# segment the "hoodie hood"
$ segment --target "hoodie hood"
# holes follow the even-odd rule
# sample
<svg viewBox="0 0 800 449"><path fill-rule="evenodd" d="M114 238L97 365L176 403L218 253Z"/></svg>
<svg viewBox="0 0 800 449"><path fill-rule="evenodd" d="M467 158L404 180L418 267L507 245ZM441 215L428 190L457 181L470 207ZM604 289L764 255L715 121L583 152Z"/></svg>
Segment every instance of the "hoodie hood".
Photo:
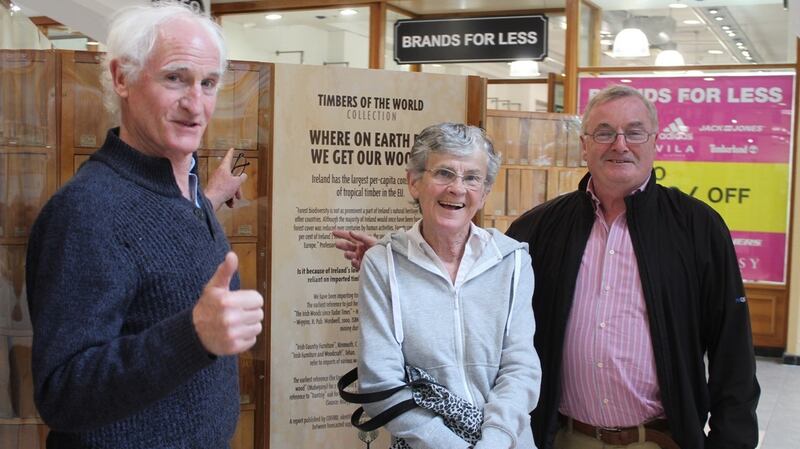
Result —
<svg viewBox="0 0 800 449"><path fill-rule="evenodd" d="M388 269L388 278L392 309L393 325L396 341L400 344L404 341L401 307L401 295L395 267L395 257L402 257L422 268L450 282L432 260L409 238L408 231L400 230L384 236L377 244L386 248L386 261ZM466 283L500 263L507 257L514 257L514 267L512 283L513 287L508 312L506 327L506 335L510 327L517 295L520 272L522 268L522 254L527 252L529 246L506 236L494 228L486 229L490 237L487 242L477 260L471 268L463 282ZM417 227L421 224L421 219L413 226Z"/></svg>

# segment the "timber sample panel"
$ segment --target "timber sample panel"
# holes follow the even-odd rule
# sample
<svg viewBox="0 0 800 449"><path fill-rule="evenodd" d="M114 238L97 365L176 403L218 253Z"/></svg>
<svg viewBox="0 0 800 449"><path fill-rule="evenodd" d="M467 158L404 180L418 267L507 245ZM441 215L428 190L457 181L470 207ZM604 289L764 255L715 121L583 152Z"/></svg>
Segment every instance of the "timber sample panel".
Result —
<svg viewBox="0 0 800 449"><path fill-rule="evenodd" d="M502 163L492 190L488 196L482 214L482 225L488 227L495 227L503 231L520 215L538 205L561 194L575 190L579 181L586 173L585 164L582 160L580 141L580 122L577 116L553 113L488 110L486 120L487 134L503 157Z"/></svg>

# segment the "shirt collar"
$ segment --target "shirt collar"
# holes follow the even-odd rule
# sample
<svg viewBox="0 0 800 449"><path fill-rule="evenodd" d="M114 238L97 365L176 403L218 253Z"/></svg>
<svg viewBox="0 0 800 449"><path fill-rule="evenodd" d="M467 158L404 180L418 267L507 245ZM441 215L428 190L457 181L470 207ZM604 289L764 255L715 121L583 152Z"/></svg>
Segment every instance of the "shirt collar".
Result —
<svg viewBox="0 0 800 449"><path fill-rule="evenodd" d="M587 192L590 196L596 209L598 209L600 205L600 199L595 195L594 188L593 179L590 175L586 189ZM631 195L635 193L644 191L652 175L652 172L645 180L641 185L631 191L628 195Z"/></svg>

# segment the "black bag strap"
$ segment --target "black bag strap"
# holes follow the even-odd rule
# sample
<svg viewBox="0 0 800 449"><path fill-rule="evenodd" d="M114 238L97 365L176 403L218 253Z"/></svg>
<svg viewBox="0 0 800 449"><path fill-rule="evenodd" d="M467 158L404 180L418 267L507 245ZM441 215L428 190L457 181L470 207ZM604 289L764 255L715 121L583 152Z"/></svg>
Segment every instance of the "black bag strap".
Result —
<svg viewBox="0 0 800 449"><path fill-rule="evenodd" d="M375 417L364 422L360 422L360 419L364 412L363 407L359 407L351 416L351 424L360 430L365 431L371 431L383 426L390 421L401 414L418 406L413 399L408 399L392 406Z"/></svg>
<svg viewBox="0 0 800 449"><path fill-rule="evenodd" d="M407 387L409 384L402 384L396 387L390 389L369 393L354 393L345 391L346 388L354 383L358 379L357 368L354 368L339 379L337 386L340 396L344 400L350 403L360 404L376 402L390 397L397 392Z"/></svg>
<svg viewBox="0 0 800 449"><path fill-rule="evenodd" d="M438 385L423 379L417 379L411 382L407 382L396 387L371 393L353 393L344 390L358 379L357 368L353 368L338 380L337 386L341 398L349 403L362 404L375 402L389 398L397 392L406 388L423 385L430 384ZM383 426L388 422L401 414L418 406L418 404L412 399L408 399L392 406L368 421L360 422L361 417L364 413L363 406L356 409L351 417L351 424L360 430L365 431L371 431Z"/></svg>

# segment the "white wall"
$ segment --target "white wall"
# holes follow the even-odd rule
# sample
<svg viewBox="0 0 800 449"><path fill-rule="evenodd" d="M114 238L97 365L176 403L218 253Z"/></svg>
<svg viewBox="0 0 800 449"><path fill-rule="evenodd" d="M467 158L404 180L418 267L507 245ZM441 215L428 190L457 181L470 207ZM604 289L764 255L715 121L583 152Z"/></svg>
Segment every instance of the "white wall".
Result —
<svg viewBox="0 0 800 449"><path fill-rule="evenodd" d="M321 65L325 62L349 62L349 68L368 68L368 39L347 31L326 31L318 28L302 25L293 25L264 28L245 28L241 24L231 21L226 21L223 15L222 26L227 45L230 59L267 62L300 63L300 54L294 53L277 55L275 51L303 51L303 65Z"/></svg>

